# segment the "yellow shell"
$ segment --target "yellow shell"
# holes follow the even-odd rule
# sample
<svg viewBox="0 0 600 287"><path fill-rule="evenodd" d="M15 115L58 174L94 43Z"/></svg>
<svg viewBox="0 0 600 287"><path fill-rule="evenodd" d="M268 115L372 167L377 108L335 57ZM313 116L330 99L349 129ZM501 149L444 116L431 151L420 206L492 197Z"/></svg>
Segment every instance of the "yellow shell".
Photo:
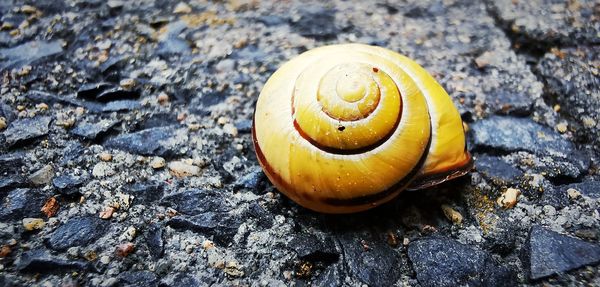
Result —
<svg viewBox="0 0 600 287"><path fill-rule="evenodd" d="M423 188L467 173L472 168L472 159L467 150L461 118L451 99L441 86L418 64L406 57L383 48L359 44L345 44L321 47L306 52L287 62L272 75L265 85L257 101L252 132L255 150L261 166L272 183L287 196L304 207L324 213L346 213L366 210L392 199L402 190Z"/></svg>

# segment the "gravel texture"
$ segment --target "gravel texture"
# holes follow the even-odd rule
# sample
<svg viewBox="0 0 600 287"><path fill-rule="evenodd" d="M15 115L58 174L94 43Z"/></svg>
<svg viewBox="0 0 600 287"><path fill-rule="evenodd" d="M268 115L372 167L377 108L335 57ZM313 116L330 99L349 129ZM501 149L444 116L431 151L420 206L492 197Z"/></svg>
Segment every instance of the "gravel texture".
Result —
<svg viewBox="0 0 600 287"><path fill-rule="evenodd" d="M0 0L0 286L455 286L600 286L600 141L600 79L598 73L598 4L593 1L477 1L455 0L433 1L252 1L64 0L48 1ZM300 207L280 194L262 173L252 147L250 131L254 104L266 79L284 62L303 51L326 44L356 42L382 46L409 56L425 67L446 88L467 124L469 147L475 157L475 169L467 176L428 190L404 192L395 200L368 212L341 216L317 214Z"/></svg>

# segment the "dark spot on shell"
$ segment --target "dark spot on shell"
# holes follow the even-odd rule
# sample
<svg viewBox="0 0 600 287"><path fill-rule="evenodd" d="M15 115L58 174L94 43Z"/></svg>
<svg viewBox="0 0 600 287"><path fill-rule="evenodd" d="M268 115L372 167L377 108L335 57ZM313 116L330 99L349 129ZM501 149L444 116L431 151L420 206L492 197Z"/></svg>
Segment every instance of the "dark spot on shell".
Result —
<svg viewBox="0 0 600 287"><path fill-rule="evenodd" d="M373 72L377 73L379 70L378 68L374 67L373 66L373 70L372 68Z"/></svg>
<svg viewBox="0 0 600 287"><path fill-rule="evenodd" d="M344 131L345 130L345 126L339 126L338 129L340 131Z"/></svg>

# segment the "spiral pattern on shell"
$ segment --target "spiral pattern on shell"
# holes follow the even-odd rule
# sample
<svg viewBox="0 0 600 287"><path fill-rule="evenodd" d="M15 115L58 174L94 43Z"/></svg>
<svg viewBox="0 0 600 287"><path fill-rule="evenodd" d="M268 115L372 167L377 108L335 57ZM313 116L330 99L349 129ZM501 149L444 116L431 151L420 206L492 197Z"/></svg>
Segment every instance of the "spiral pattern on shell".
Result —
<svg viewBox="0 0 600 287"><path fill-rule="evenodd" d="M306 52L286 63L274 73L265 85L258 100L254 117L253 132L254 145L260 163L269 178L279 190L298 203L313 210L329 213L344 213L364 210L389 200L406 188L426 187L463 174L471 168L472 160L466 149L462 121L450 98L439 84L420 66L408 58L383 48L357 44L320 47Z"/></svg>

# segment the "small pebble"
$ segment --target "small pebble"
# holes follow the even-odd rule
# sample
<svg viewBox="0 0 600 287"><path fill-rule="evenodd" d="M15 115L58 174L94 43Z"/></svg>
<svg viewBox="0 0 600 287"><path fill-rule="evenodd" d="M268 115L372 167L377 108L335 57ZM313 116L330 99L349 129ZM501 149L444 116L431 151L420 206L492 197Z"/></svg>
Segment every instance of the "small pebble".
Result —
<svg viewBox="0 0 600 287"><path fill-rule="evenodd" d="M166 162L164 158L160 157L155 157L151 160L150 165L153 169L158 169L163 168L166 164Z"/></svg>
<svg viewBox="0 0 600 287"><path fill-rule="evenodd" d="M1 130L5 129L7 125L6 120L4 117L0 117L0 130Z"/></svg>
<svg viewBox="0 0 600 287"><path fill-rule="evenodd" d="M517 203L518 196L521 194L520 190L512 188L508 188L497 200L497 204L505 209L508 209L514 207Z"/></svg>
<svg viewBox="0 0 600 287"><path fill-rule="evenodd" d="M228 123L223 126L223 131L226 133L235 137L238 135L238 131L236 127L233 124L229 123Z"/></svg>
<svg viewBox="0 0 600 287"><path fill-rule="evenodd" d="M126 257L133 252L135 247L133 243L127 242L129 243L126 243L118 245L115 251L115 254L120 257Z"/></svg>
<svg viewBox="0 0 600 287"><path fill-rule="evenodd" d="M29 231L38 230L42 229L45 225L45 223L43 219L39 218L24 218L22 221L23 226L25 230Z"/></svg>
<svg viewBox="0 0 600 287"><path fill-rule="evenodd" d="M561 133L565 133L567 130L567 123L560 123L556 125L556 129Z"/></svg>
<svg viewBox="0 0 600 287"><path fill-rule="evenodd" d="M136 83L134 79L128 78L120 81L119 85L124 88L127 89L132 89L135 85Z"/></svg>
<svg viewBox="0 0 600 287"><path fill-rule="evenodd" d="M38 109L44 111L49 109L49 106L48 105L44 103L39 103L41 104L37 104L36 107Z"/></svg>
<svg viewBox="0 0 600 287"><path fill-rule="evenodd" d="M450 206L442 203L441 208L444 214L449 220L455 224L461 224L462 220L463 220L463 216L457 211Z"/></svg>
<svg viewBox="0 0 600 287"><path fill-rule="evenodd" d="M105 265L110 263L110 257L105 255L101 257L100 258L100 262Z"/></svg>
<svg viewBox="0 0 600 287"><path fill-rule="evenodd" d="M112 156L111 154L106 152L103 152L99 154L99 159L103 161L107 162L112 160Z"/></svg>
<svg viewBox="0 0 600 287"><path fill-rule="evenodd" d="M169 169L173 175L180 178L190 176L195 176L199 175L200 171L200 168L191 164L187 163L183 161L173 161L175 162L170 162L168 166Z"/></svg>
<svg viewBox="0 0 600 287"><path fill-rule="evenodd" d="M169 102L169 97L166 93L162 92L158 95L157 99L158 103L162 105L163 105Z"/></svg>
<svg viewBox="0 0 600 287"><path fill-rule="evenodd" d="M569 198L573 200L574 200L580 197L581 195L581 193L577 190L573 188L569 188L568 190L567 188L567 193Z"/></svg>
<svg viewBox="0 0 600 287"><path fill-rule="evenodd" d="M43 185L50 183L54 175L54 168L50 165L46 165L39 170L30 175L29 180L32 184L40 186Z"/></svg>
<svg viewBox="0 0 600 287"><path fill-rule="evenodd" d="M187 14L192 12L192 11L191 7L187 4L183 2L181 2L177 4L173 11L173 13L180 14Z"/></svg>
<svg viewBox="0 0 600 287"><path fill-rule="evenodd" d="M115 210L113 207L105 207L103 211L100 212L99 217L102 219L110 219L112 216Z"/></svg>
<svg viewBox="0 0 600 287"><path fill-rule="evenodd" d="M553 206L549 205L546 205L542 208L544 212L547 216L554 216L556 214L556 210Z"/></svg>
<svg viewBox="0 0 600 287"><path fill-rule="evenodd" d="M48 218L51 217L52 217L58 212L59 206L58 202L55 197L50 197L45 203L41 209L41 212L45 214Z"/></svg>

